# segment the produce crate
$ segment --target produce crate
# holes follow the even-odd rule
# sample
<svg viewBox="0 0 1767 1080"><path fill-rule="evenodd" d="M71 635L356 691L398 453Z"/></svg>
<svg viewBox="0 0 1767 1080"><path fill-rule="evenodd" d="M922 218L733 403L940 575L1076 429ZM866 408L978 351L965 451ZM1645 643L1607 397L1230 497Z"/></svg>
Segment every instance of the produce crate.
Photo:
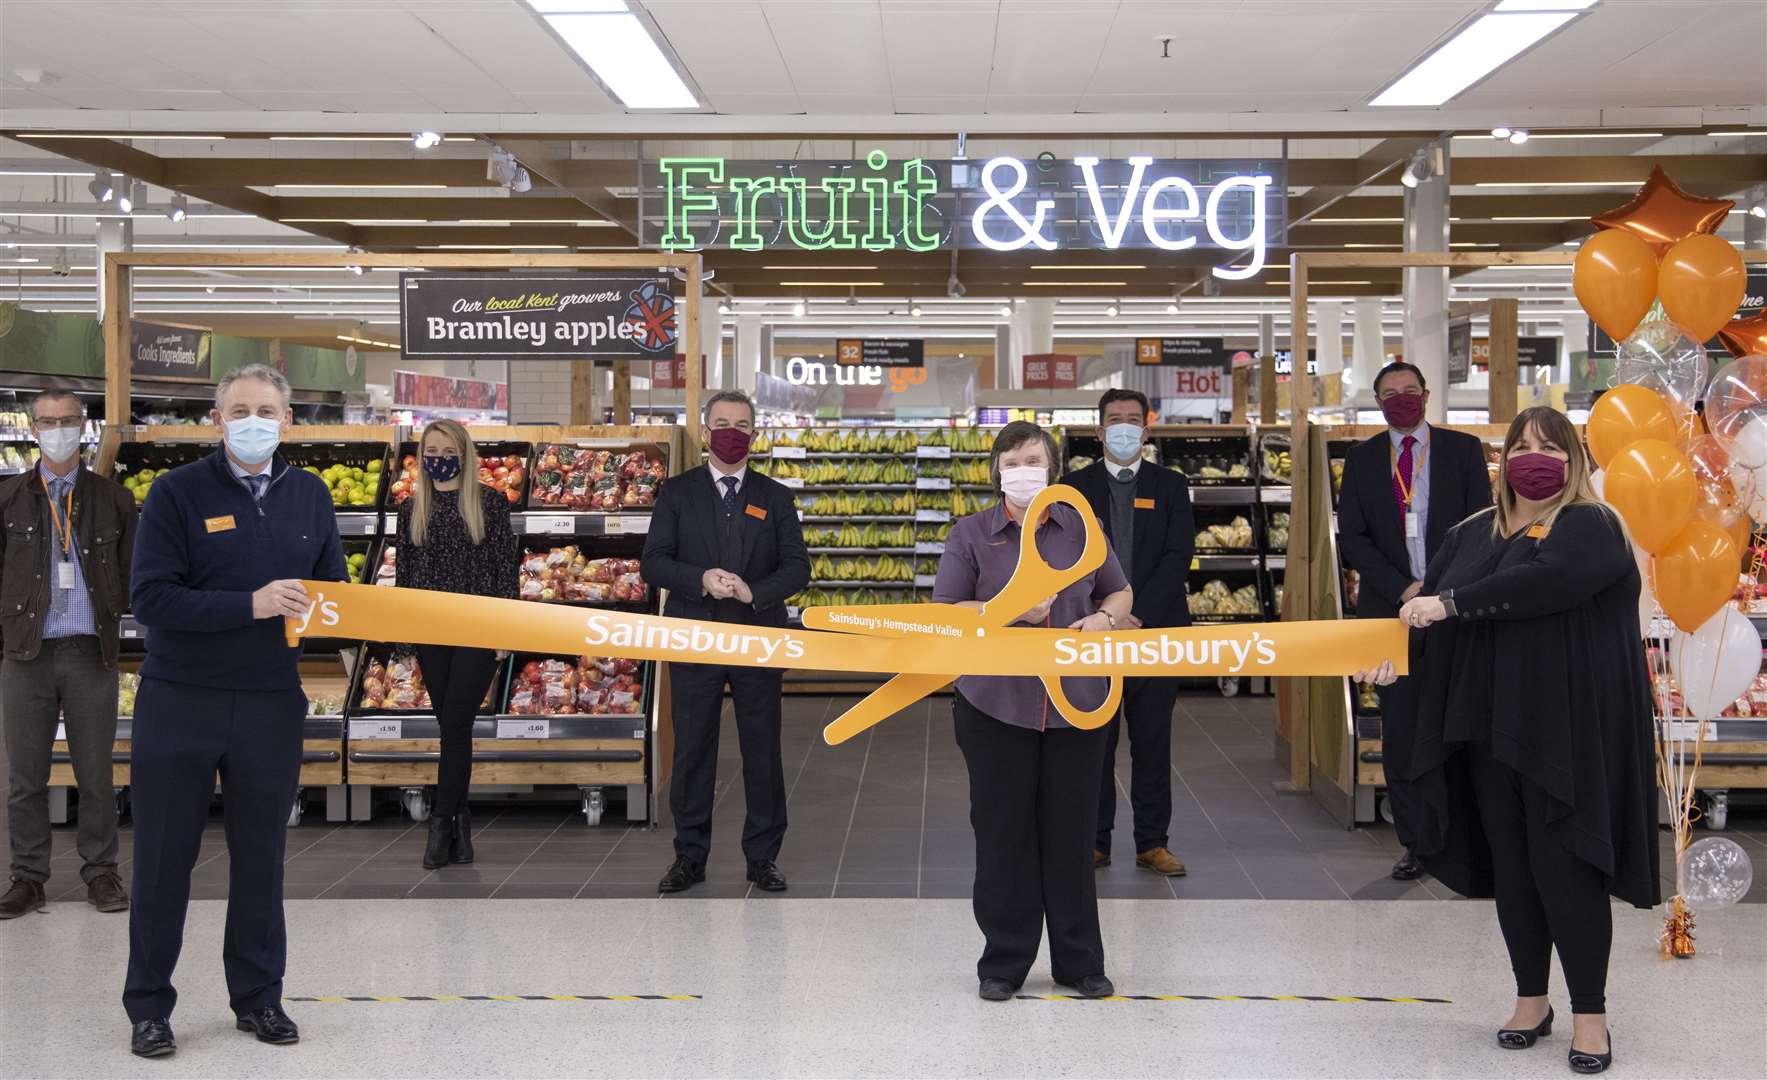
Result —
<svg viewBox="0 0 1767 1080"><path fill-rule="evenodd" d="M380 442L293 442L284 442L280 452L290 465L319 475L333 493L333 504L339 513L370 514L378 513L384 505L388 483L388 445ZM362 476L355 476L355 470L361 470ZM345 501L339 502L340 492Z"/></svg>
<svg viewBox="0 0 1767 1080"><path fill-rule="evenodd" d="M627 717L642 724L649 710L655 674L654 662L615 658L537 653L517 653L509 666L509 677L499 716L602 716Z"/></svg>
<svg viewBox="0 0 1767 1080"><path fill-rule="evenodd" d="M627 556L602 554L600 548L617 544L610 538L605 545L551 544L531 541L523 544L519 556L521 567L521 598L537 602L608 608L644 613L651 611L652 592L640 576L638 552Z"/></svg>
<svg viewBox="0 0 1767 1080"><path fill-rule="evenodd" d="M395 687L412 688L411 678L401 673L408 670L421 678L413 647L404 644L378 642L364 644L360 662L352 682L352 693L348 715L352 718L381 716L392 717L434 716L425 688L422 694L406 703L393 697ZM479 715L491 715L502 696L507 676L507 665L500 665L479 711Z"/></svg>
<svg viewBox="0 0 1767 1080"><path fill-rule="evenodd" d="M581 444L567 442L547 443L536 446L528 502L529 509L582 511L602 513L626 513L648 511L653 507L668 469L667 449L662 444L636 441L610 446L601 440L586 440Z"/></svg>
<svg viewBox="0 0 1767 1080"><path fill-rule="evenodd" d="M1261 581L1261 573L1254 559L1252 565L1242 568L1196 570L1189 575L1189 604L1193 623L1213 623L1251 622L1265 619L1269 606Z"/></svg>
<svg viewBox="0 0 1767 1080"><path fill-rule="evenodd" d="M124 442L119 444L111 477L121 483L134 495L138 506L144 503L153 480L161 473L201 459L214 452L217 447L215 443L179 442L150 443L144 442Z"/></svg>

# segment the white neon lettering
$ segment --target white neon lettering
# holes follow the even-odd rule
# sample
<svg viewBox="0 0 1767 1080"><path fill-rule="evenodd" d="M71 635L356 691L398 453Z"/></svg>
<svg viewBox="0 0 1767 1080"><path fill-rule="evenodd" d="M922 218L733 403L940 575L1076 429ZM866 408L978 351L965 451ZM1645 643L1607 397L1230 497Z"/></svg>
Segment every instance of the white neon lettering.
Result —
<svg viewBox="0 0 1767 1080"><path fill-rule="evenodd" d="M1048 212L1055 207L1054 200L1037 199L1033 217L1030 221L1011 203L1028 185L1028 173L1024 163L1015 158L1000 157L989 160L983 168L981 176L983 186L989 196L971 217L972 231L978 242L996 251L1016 251L1032 244L1045 251L1057 249L1058 244L1041 233ZM997 208L1002 211L1011 223L1019 227L1020 235L1016 240L1001 240L991 236L985 226L988 212ZM1010 190L1002 192L995 180L995 173L1003 167L1014 175Z"/></svg>
<svg viewBox="0 0 1767 1080"><path fill-rule="evenodd" d="M1164 250L1177 252L1196 245L1196 236L1189 236L1175 240L1168 238L1158 227L1160 223L1167 221L1194 220L1199 216L1200 208L1198 194L1193 184L1185 178L1173 176L1159 179L1149 187L1143 202L1143 229L1150 243ZM1165 190L1178 191L1186 201L1186 209L1170 208L1158 205L1156 201Z"/></svg>
<svg viewBox="0 0 1767 1080"><path fill-rule="evenodd" d="M1103 205L1095 170L1100 159L1093 157L1075 157L1074 162L1081 170L1093 214L1106 248L1113 249L1120 247L1127 229L1145 171L1152 161L1150 157L1139 156L1128 159L1132 167L1132 172L1115 221L1111 221Z"/></svg>
<svg viewBox="0 0 1767 1080"><path fill-rule="evenodd" d="M1206 208L1206 227L1211 240L1222 248L1252 252L1252 260L1245 268L1213 267L1214 276L1228 280L1242 280L1256 276L1265 266L1266 228L1265 193L1272 182L1271 176L1232 177L1221 181L1211 189ZM1242 240L1231 239L1221 231L1219 223L1219 206L1226 194L1237 188L1251 189L1253 224L1249 235Z"/></svg>

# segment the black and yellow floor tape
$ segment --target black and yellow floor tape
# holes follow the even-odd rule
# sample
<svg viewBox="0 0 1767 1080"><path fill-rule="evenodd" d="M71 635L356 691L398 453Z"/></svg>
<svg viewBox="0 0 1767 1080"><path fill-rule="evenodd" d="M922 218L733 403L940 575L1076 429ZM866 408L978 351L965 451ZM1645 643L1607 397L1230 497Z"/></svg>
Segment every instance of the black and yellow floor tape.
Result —
<svg viewBox="0 0 1767 1080"><path fill-rule="evenodd" d="M1448 999L1425 997L1396 997L1337 995L1194 995L1173 994L1161 995L1122 995L1093 999L1071 994L1018 994L1020 1000L1075 1002L1231 1002L1328 1003L1452 1004Z"/></svg>
<svg viewBox="0 0 1767 1080"><path fill-rule="evenodd" d="M325 996L291 996L284 999L291 1002L335 1004L358 1003L451 1003L474 1002L601 1002L624 1003L656 1001L676 1002L701 1000L701 995L665 995L647 994L625 995L561 994L525 995L347 995Z"/></svg>
<svg viewBox="0 0 1767 1080"><path fill-rule="evenodd" d="M612 1003L701 1001L702 994L672 995L646 994L624 995L569 994L504 994L500 995L366 995L292 996L285 999L291 1002L333 1004L368 1003L552 1002L608 1002ZM1019 994L1017 999L1056 1002L1149 1002L1304 1003L1451 1004L1451 1000L1431 997L1340 995L1244 995L1138 994L1092 999L1070 994Z"/></svg>

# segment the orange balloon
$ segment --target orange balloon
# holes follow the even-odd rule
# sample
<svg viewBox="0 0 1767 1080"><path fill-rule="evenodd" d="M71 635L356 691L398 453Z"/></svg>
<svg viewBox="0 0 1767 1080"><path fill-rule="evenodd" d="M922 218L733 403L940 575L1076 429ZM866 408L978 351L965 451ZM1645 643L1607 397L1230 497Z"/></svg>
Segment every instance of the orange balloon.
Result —
<svg viewBox="0 0 1767 1080"><path fill-rule="evenodd" d="M1670 249L1659 267L1658 290L1665 314L1697 341L1706 341L1729 323L1746 293L1747 276L1742 257L1728 241L1714 235L1700 234L1683 240Z"/></svg>
<svg viewBox="0 0 1767 1080"><path fill-rule="evenodd" d="M1646 242L1630 231L1609 228L1592 236L1579 249L1573 268L1573 288L1579 303L1592 319L1617 342L1629 336L1650 310L1658 291L1658 267L1656 257Z"/></svg>
<svg viewBox="0 0 1767 1080"><path fill-rule="evenodd" d="M1656 257L1661 258L1674 245L1692 235L1715 233L1735 203L1731 200L1693 196L1678 187L1659 165L1654 167L1645 183L1627 204L1591 217L1590 221L1602 230L1624 230L1636 234L1648 244Z"/></svg>
<svg viewBox="0 0 1767 1080"><path fill-rule="evenodd" d="M1720 341L1735 358L1751 355L1767 355L1767 314L1758 314L1750 317L1733 319L1717 332Z"/></svg>
<svg viewBox="0 0 1767 1080"><path fill-rule="evenodd" d="M1684 452L1667 442L1650 438L1632 443L1616 454L1605 471L1604 498L1621 514L1639 547L1652 554L1659 552L1691 522L1700 493L1693 468Z"/></svg>
<svg viewBox="0 0 1767 1080"><path fill-rule="evenodd" d="M1592 409L1586 427L1588 443L1598 468L1606 469L1614 456L1627 446L1642 439L1651 439L1677 446L1682 440L1682 427L1670 403L1657 391L1636 384L1621 384L1602 394Z"/></svg>
<svg viewBox="0 0 1767 1080"><path fill-rule="evenodd" d="M1659 604L1677 626L1685 632L1694 632L1728 602L1738 586L1741 554L1731 536L1722 528L1708 521L1695 520L1672 538L1651 561L1652 582Z"/></svg>

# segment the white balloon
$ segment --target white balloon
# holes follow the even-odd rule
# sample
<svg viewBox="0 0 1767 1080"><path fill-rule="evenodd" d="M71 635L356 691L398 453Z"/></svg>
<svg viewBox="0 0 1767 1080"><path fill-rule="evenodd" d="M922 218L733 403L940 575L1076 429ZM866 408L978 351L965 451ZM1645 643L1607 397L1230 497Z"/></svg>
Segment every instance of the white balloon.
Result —
<svg viewBox="0 0 1767 1080"><path fill-rule="evenodd" d="M1598 499L1605 501L1605 470L1597 469L1591 473L1590 478L1591 485Z"/></svg>
<svg viewBox="0 0 1767 1080"><path fill-rule="evenodd" d="M1758 523L1767 524L1767 465L1751 469L1740 464L1732 464L1731 471L1734 485L1739 492L1751 492L1747 509L1750 518Z"/></svg>
<svg viewBox="0 0 1767 1080"><path fill-rule="evenodd" d="M1759 469L1767 465L1767 410L1757 408L1749 410L1741 419L1741 423L1732 423L1726 447L1734 460L1752 469Z"/></svg>
<svg viewBox="0 0 1767 1080"><path fill-rule="evenodd" d="M1670 664L1690 716L1697 718L1717 717L1750 687L1762 667L1762 644L1760 635L1748 618L1733 605L1727 605L1694 632L1675 631L1670 644Z"/></svg>

